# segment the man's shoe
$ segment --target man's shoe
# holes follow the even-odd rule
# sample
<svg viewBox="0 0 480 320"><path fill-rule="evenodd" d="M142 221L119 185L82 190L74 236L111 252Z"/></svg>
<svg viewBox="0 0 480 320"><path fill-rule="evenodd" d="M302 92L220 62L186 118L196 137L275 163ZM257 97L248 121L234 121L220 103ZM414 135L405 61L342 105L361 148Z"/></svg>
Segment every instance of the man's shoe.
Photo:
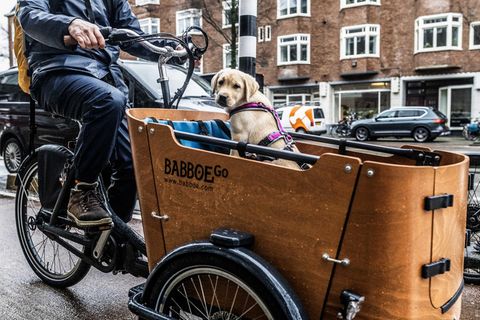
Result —
<svg viewBox="0 0 480 320"><path fill-rule="evenodd" d="M75 188L71 189L70 198L67 212L69 217L74 220L78 227L92 227L108 225L112 225L112 218L104 206L97 192L98 183L89 184L87 183L78 183Z"/></svg>

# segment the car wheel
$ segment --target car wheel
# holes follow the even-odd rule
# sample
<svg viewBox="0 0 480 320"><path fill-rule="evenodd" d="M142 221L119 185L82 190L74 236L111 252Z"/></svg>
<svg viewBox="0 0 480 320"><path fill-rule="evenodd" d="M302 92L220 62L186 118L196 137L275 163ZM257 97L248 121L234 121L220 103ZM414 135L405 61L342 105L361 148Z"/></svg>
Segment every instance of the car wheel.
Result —
<svg viewBox="0 0 480 320"><path fill-rule="evenodd" d="M23 159L23 150L19 142L16 138L9 138L6 142L2 151L2 154L4 161L6 169L11 173L16 173L18 170Z"/></svg>
<svg viewBox="0 0 480 320"><path fill-rule="evenodd" d="M422 143L428 141L429 137L430 139L430 134L429 130L423 127L419 127L415 129L414 130L412 134L415 141L418 142Z"/></svg>
<svg viewBox="0 0 480 320"><path fill-rule="evenodd" d="M355 136L356 140L360 141L364 141L368 140L369 136L369 133L367 128L363 127L360 127L355 130Z"/></svg>
<svg viewBox="0 0 480 320"><path fill-rule="evenodd" d="M307 131L303 128L298 128L297 127L296 132L299 133L305 134L306 132Z"/></svg>

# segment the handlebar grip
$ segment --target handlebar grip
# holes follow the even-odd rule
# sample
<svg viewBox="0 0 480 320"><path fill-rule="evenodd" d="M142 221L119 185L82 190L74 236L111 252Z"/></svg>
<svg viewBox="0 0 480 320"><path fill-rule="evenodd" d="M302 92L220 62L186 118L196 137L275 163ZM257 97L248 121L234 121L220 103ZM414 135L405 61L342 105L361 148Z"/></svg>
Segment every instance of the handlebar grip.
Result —
<svg viewBox="0 0 480 320"><path fill-rule="evenodd" d="M103 27L99 29L99 30L103 37L103 38L107 40L114 29L111 27ZM64 39L64 44L67 46L73 46L78 44L78 43L73 37L69 35L65 35L63 39Z"/></svg>
<svg viewBox="0 0 480 320"><path fill-rule="evenodd" d="M113 29L112 27L102 27L101 29L100 27L100 32L105 39L109 38L110 34L112 33Z"/></svg>

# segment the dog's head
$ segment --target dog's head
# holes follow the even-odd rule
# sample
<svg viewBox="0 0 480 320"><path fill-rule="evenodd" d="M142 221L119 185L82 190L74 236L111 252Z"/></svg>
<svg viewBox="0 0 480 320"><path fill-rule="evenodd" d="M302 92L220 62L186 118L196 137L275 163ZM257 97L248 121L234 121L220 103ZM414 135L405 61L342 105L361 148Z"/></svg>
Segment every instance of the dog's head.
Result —
<svg viewBox="0 0 480 320"><path fill-rule="evenodd" d="M240 71L233 69L225 69L220 71L213 77L211 82L213 91L216 95L216 103L229 111L243 104L250 102L252 97L259 89L259 85L253 77Z"/></svg>

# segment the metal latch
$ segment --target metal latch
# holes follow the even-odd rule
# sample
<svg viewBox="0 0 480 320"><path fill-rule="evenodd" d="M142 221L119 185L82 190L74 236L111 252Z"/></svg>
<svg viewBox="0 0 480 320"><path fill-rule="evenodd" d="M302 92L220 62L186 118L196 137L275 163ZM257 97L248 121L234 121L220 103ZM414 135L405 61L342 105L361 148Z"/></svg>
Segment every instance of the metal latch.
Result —
<svg viewBox="0 0 480 320"><path fill-rule="evenodd" d="M450 267L451 263L450 259L446 258L443 258L438 261L423 265L422 268L422 277L426 279L433 277L440 274L444 274L446 272L450 271Z"/></svg>
<svg viewBox="0 0 480 320"><path fill-rule="evenodd" d="M425 198L425 202L424 209L427 211L429 211L443 208L452 207L453 205L454 196L451 194L442 194L444 195L429 196Z"/></svg>
<svg viewBox="0 0 480 320"><path fill-rule="evenodd" d="M345 290L341 292L340 300L344 307L342 311L337 314L337 319L351 320L355 318L360 311L361 306L365 300L365 297L350 291Z"/></svg>

